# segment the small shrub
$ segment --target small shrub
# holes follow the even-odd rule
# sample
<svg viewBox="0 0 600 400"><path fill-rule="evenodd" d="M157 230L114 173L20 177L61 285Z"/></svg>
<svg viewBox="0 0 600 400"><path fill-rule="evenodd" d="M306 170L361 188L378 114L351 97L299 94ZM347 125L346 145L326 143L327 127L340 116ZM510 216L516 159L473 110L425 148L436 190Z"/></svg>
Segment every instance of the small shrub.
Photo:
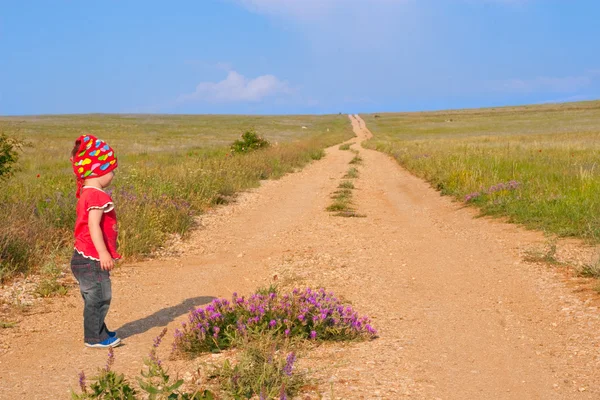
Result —
<svg viewBox="0 0 600 400"><path fill-rule="evenodd" d="M524 260L528 262L537 262L550 264L557 265L561 264L556 257L557 246L557 242L556 238L546 240L545 250L541 252L542 251L527 251Z"/></svg>
<svg viewBox="0 0 600 400"><path fill-rule="evenodd" d="M316 340L347 340L373 337L376 333L367 317L361 317L349 306L343 304L336 297L322 289L315 290L308 288L302 290L297 288L291 293L283 295L273 292L266 294L255 293L247 299L234 294L231 302L225 299L216 299L207 306L190 312L187 323L183 323L181 329L175 331L174 351L186 354L193 355L205 352L218 351L237 345L243 339L253 335L268 333L283 337Z"/></svg>
<svg viewBox="0 0 600 400"><path fill-rule="evenodd" d="M54 264L49 264L41 271L44 277L40 282L35 292L38 296L46 298L56 296L65 296L68 292L68 287L59 282L58 280L61 274L60 268Z"/></svg>
<svg viewBox="0 0 600 400"><path fill-rule="evenodd" d="M110 348L108 354L108 360L106 365L91 382L88 386L84 372L80 373L79 378L80 394L71 391L72 400L98 399L107 400L137 400L142 398L150 400L214 400L214 394L207 390L197 390L192 393L180 392L179 388L184 384L183 380L172 381L157 354L157 350L168 329L164 328L162 332L155 338L153 346L149 354L149 358L144 360L146 371L141 371L141 377L137 377L140 389L145 393L141 398L136 390L132 387L123 374L119 374L111 370L114 360L114 350Z"/></svg>
<svg viewBox="0 0 600 400"><path fill-rule="evenodd" d="M351 179L358 178L359 174L357 169L353 167L351 168L350 168L344 176L343 179Z"/></svg>
<svg viewBox="0 0 600 400"><path fill-rule="evenodd" d="M345 189L355 189L355 188L354 184L350 181L346 180L347 181L343 181L339 184L338 188Z"/></svg>
<svg viewBox="0 0 600 400"><path fill-rule="evenodd" d="M353 210L343 210L333 215L336 216L350 218L366 218L366 215L364 214L360 214Z"/></svg>
<svg viewBox="0 0 600 400"><path fill-rule="evenodd" d="M339 146L339 149L342 150L350 150L350 145L352 144L347 143L345 144L343 144Z"/></svg>
<svg viewBox="0 0 600 400"><path fill-rule="evenodd" d="M349 189L340 189L333 193L332 198L337 200L346 201L350 201L350 200L352 196L352 191Z"/></svg>
<svg viewBox="0 0 600 400"><path fill-rule="evenodd" d="M363 160L359 155L356 155L350 162L350 164L354 165L358 165L362 164Z"/></svg>
<svg viewBox="0 0 600 400"><path fill-rule="evenodd" d="M9 178L15 171L15 165L19 158L19 150L26 144L23 141L10 137L3 133L0 133L0 181Z"/></svg>
<svg viewBox="0 0 600 400"><path fill-rule="evenodd" d="M41 281L38 287L35 292L39 296L44 298L56 296L63 296L68 294L68 288L57 281L55 276L54 277L46 278Z"/></svg>
<svg viewBox="0 0 600 400"><path fill-rule="evenodd" d="M579 274L580 276L600 279L600 260L599 260L593 264L589 264L585 265L580 269Z"/></svg>
<svg viewBox="0 0 600 400"><path fill-rule="evenodd" d="M0 321L0 329L7 329L12 328L16 326L16 322L14 322Z"/></svg>
<svg viewBox="0 0 600 400"><path fill-rule="evenodd" d="M336 211L340 212L345 211L349 211L349 203L348 201L336 200L330 205L326 208L327 211L332 212L336 212Z"/></svg>
<svg viewBox="0 0 600 400"><path fill-rule="evenodd" d="M242 134L240 139L236 140L231 146L230 148L233 153L247 153L256 150L269 147L270 143L265 139L258 135L254 129L250 129Z"/></svg>
<svg viewBox="0 0 600 400"><path fill-rule="evenodd" d="M108 353L108 358L106 366L100 370L97 376L93 378L88 388L85 375L82 371L79 376L79 385L81 389L81 393L77 394L73 392L71 394L73 400L97 399L106 400L120 399L125 400L135 400L136 391L129 383L123 374L119 374L111 370L114 360L114 353L111 347Z"/></svg>
<svg viewBox="0 0 600 400"><path fill-rule="evenodd" d="M214 400L212 392L205 390L197 390L192 393L180 392L179 389L185 382L181 379L172 382L167 370L163 365L161 360L158 358L157 351L168 329L164 328L162 332L155 338L153 346L149 354L149 358L145 359L144 362L147 370L141 372L141 377L137 378L139 384L141 389L148 394L147 398L150 400L169 399L188 400Z"/></svg>
<svg viewBox="0 0 600 400"><path fill-rule="evenodd" d="M264 336L256 340L250 341L239 356L239 361L234 365L228 361L215 371L214 375L220 382L222 390L237 399L258 397L260 399L281 399L294 398L306 383L305 377L301 374L294 372L294 365L296 361L296 353L292 351L287 351L284 345L270 336Z"/></svg>
<svg viewBox="0 0 600 400"><path fill-rule="evenodd" d="M322 159L325 155L325 151L322 149L315 149L309 151L309 157L313 160L318 160Z"/></svg>

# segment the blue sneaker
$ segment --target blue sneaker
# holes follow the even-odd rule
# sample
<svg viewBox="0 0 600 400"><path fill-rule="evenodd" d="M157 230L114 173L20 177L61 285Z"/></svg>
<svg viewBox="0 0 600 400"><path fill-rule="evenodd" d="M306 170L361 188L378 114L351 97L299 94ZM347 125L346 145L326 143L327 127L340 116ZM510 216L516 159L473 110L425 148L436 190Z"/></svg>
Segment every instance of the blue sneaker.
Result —
<svg viewBox="0 0 600 400"><path fill-rule="evenodd" d="M85 346L92 348L104 348L115 347L119 345L121 341L121 339L117 337L109 337L103 341L95 344L85 343Z"/></svg>
<svg viewBox="0 0 600 400"><path fill-rule="evenodd" d="M115 330L115 332L111 331L106 330L108 331L107 332L109 336L109 337L114 338L112 337L116 337L117 334Z"/></svg>

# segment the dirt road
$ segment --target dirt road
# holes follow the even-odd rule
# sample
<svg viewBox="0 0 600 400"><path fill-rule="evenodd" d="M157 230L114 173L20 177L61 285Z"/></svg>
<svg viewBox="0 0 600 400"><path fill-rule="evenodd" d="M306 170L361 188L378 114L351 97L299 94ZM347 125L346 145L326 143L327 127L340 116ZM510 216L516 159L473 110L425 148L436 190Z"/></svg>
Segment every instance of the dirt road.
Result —
<svg viewBox="0 0 600 400"><path fill-rule="evenodd" d="M113 302L107 323L124 337L125 345L117 349L115 369L132 375L138 373L151 342L164 326L177 327L189 308L206 303L214 296L230 297L232 292L249 293L275 276L281 285L322 285L351 301L359 312L372 316L381 336L372 342L320 346L307 354L301 365L312 369L320 381L325 398L356 399L600 399L600 315L597 302L583 298L546 267L523 263L521 253L544 240L539 234L495 221L474 218L474 211L442 197L422 181L407 173L387 156L355 145L364 161L355 184L355 205L364 218L333 217L324 211L354 154L332 147L325 158L277 181L265 182L258 190L242 195L239 202L202 217L202 225L182 247L182 255L120 268L113 276ZM68 297L55 300L38 313L25 319L18 328L2 330L0 341L6 349L0 356L0 399L68 399L69 388L75 388L80 369L91 374L105 362L106 352L82 347L81 302L75 289ZM359 142L370 136L361 118L350 117Z"/></svg>

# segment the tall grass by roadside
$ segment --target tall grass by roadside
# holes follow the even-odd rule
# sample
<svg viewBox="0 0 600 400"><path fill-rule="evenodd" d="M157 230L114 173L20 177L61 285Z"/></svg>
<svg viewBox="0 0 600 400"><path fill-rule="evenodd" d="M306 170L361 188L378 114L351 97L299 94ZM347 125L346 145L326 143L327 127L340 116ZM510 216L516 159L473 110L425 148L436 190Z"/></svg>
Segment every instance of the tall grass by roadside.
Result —
<svg viewBox="0 0 600 400"><path fill-rule="evenodd" d="M412 173L427 180L443 194L480 207L482 214L508 217L510 221L559 235L583 238L596 243L600 242L600 167L598 157L600 146L600 101L581 103L422 113L383 114L366 116L365 120L375 137L365 145L390 154Z"/></svg>
<svg viewBox="0 0 600 400"><path fill-rule="evenodd" d="M128 258L147 255L162 245L171 234L185 235L194 224L194 216L212 205L227 202L235 192L258 186L260 179L275 179L322 157L324 148L352 137L351 128L346 116L242 117L210 116L93 116L23 117L0 118L0 128L12 136L18 136L34 143L22 156L21 171L10 180L2 183L0 197L0 282L18 273L26 273L48 262L60 260L64 263L72 249L72 231L75 220L75 181L68 158L74 140L83 132L91 133L105 140L113 146L119 158L119 167L112 192L119 219L119 249ZM246 154L231 154L228 146L250 125L273 143L272 147Z"/></svg>

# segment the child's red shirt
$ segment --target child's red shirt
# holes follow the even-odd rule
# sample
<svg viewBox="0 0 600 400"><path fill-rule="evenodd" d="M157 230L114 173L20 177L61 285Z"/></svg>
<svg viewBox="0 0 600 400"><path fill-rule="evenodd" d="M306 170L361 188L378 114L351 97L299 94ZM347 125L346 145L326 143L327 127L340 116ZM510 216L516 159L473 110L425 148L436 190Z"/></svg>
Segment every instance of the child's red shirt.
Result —
<svg viewBox="0 0 600 400"><path fill-rule="evenodd" d="M77 215L74 234L75 238L75 250L86 257L95 260L99 260L99 254L94 245L91 236L88 223L89 213L90 209L102 209L104 214L101 219L100 226L107 249L113 259L118 259L122 257L117 253L117 239L118 231L116 214L112 198L107 193L100 189L88 186L84 186L79 197L76 209Z"/></svg>

